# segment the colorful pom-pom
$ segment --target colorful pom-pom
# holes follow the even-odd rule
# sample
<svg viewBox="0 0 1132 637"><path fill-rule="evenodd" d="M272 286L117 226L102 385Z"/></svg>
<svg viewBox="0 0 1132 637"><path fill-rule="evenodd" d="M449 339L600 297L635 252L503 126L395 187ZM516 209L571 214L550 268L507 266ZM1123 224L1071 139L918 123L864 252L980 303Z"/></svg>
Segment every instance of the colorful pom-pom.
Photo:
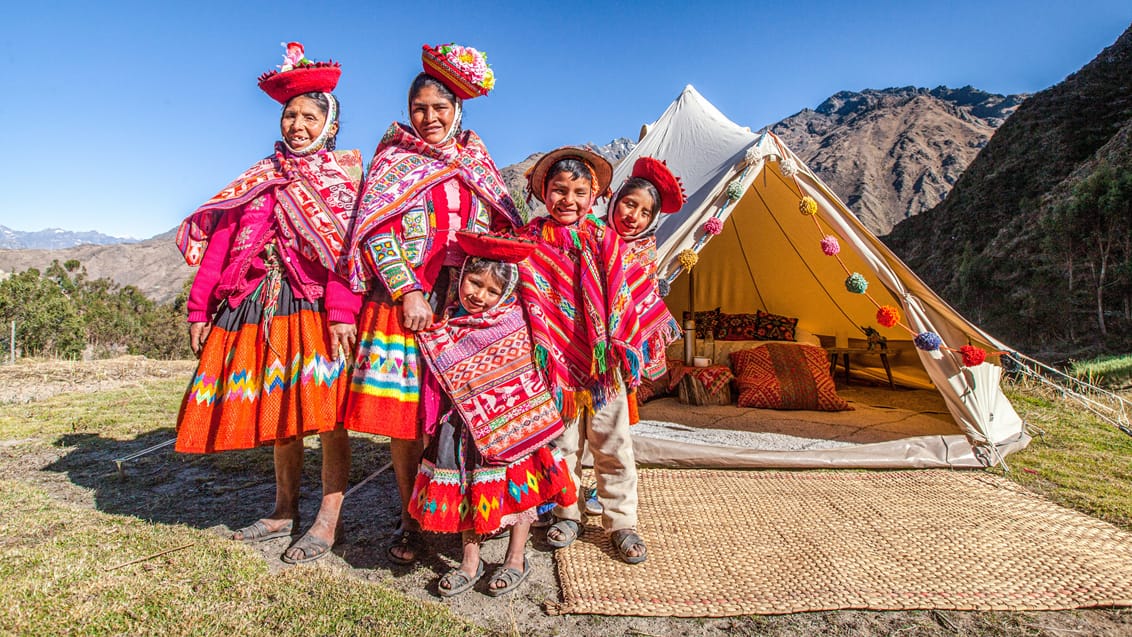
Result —
<svg viewBox="0 0 1132 637"><path fill-rule="evenodd" d="M845 288L851 293L858 294L862 294L868 289L868 282L866 278L859 273L853 272L845 281Z"/></svg>
<svg viewBox="0 0 1132 637"><path fill-rule="evenodd" d="M918 349L926 351L935 351L939 349L942 344L942 339L935 333L930 331L926 331L918 334L914 338L914 344Z"/></svg>
<svg viewBox="0 0 1132 637"><path fill-rule="evenodd" d="M779 163L779 168L782 175L789 178L797 174L798 170L798 164L792 159L786 158Z"/></svg>
<svg viewBox="0 0 1132 637"><path fill-rule="evenodd" d="M885 305L879 308L876 314L876 319L878 323L885 327L891 328L900 322L900 314L898 309L892 306Z"/></svg>
<svg viewBox="0 0 1132 637"><path fill-rule="evenodd" d="M816 214L818 210L818 204L811 196L805 196L800 200L799 209L802 214L807 216Z"/></svg>
<svg viewBox="0 0 1132 637"><path fill-rule="evenodd" d="M657 280L657 284L658 292L661 297L667 297L671 290L670 284L667 279L662 277Z"/></svg>
<svg viewBox="0 0 1132 637"><path fill-rule="evenodd" d="M762 152L758 145L756 145L749 148L746 152L744 158L745 164L748 166L752 166L760 162L763 158Z"/></svg>
<svg viewBox="0 0 1132 637"><path fill-rule="evenodd" d="M964 366L969 367L977 366L986 360L987 352L981 348L970 345L962 345L959 349Z"/></svg>
<svg viewBox="0 0 1132 637"><path fill-rule="evenodd" d="M837 255L840 251L840 246L837 238L832 235L827 235L822 238L820 243L823 253L828 256L832 256Z"/></svg>
<svg viewBox="0 0 1132 637"><path fill-rule="evenodd" d="M685 270L689 270L695 266L698 262L698 255L693 249L685 249L678 254L678 261Z"/></svg>
<svg viewBox="0 0 1132 637"><path fill-rule="evenodd" d="M704 223L703 228L706 233L712 235L719 235L723 229L723 221L716 217L711 217Z"/></svg>
<svg viewBox="0 0 1132 637"><path fill-rule="evenodd" d="M743 194L744 190L740 179L737 178L729 183L726 189L726 193L729 200L738 200Z"/></svg>

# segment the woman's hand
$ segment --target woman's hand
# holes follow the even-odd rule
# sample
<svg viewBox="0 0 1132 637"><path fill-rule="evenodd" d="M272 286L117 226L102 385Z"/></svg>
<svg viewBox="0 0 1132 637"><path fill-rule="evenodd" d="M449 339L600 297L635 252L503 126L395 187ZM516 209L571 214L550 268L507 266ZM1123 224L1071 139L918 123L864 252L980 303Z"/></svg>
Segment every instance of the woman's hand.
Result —
<svg viewBox="0 0 1132 637"><path fill-rule="evenodd" d="M189 324L189 344L193 353L199 358L204 345L210 332L211 324L207 322L193 322Z"/></svg>
<svg viewBox="0 0 1132 637"><path fill-rule="evenodd" d="M356 336L357 332L355 324L351 323L332 323L329 328L330 336L330 347L332 359L336 361L342 356L352 357L356 343Z"/></svg>
<svg viewBox="0 0 1132 637"><path fill-rule="evenodd" d="M412 291L407 293L402 297L403 311L403 323L405 328L414 332L424 329L432 323L433 319L432 309L424 298L424 294L420 291Z"/></svg>

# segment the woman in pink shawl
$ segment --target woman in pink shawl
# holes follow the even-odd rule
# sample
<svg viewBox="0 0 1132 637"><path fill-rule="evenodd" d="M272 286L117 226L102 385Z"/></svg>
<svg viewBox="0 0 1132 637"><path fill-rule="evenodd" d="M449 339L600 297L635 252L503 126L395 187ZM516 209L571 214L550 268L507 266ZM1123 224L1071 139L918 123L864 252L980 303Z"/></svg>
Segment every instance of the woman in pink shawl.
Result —
<svg viewBox="0 0 1132 637"><path fill-rule="evenodd" d="M409 93L410 124L392 123L377 147L365 183L349 251L351 284L367 294L359 324L360 336L347 407L346 426L350 430L388 436L401 502L401 525L387 551L390 560L401 565L414 562L424 546L419 528L407 509L422 451L420 401L420 359L414 333L432 324L435 313L448 304L456 271L465 258L454 239L456 231L482 232L519 225L521 221L502 178L478 135L460 128L463 100L486 94L494 85L494 76L482 52L456 45L424 46L422 58L424 69L412 83Z"/></svg>

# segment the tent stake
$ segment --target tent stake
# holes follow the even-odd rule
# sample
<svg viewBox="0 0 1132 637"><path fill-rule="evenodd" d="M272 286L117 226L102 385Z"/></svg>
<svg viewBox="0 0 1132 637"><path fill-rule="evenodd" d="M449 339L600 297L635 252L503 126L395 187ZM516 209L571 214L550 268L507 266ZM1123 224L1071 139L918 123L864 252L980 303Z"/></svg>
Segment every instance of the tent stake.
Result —
<svg viewBox="0 0 1132 637"><path fill-rule="evenodd" d="M124 457L113 460L119 475L125 477L123 464L128 461L136 459L165 447L174 444L176 439L174 438L168 440Z"/></svg>

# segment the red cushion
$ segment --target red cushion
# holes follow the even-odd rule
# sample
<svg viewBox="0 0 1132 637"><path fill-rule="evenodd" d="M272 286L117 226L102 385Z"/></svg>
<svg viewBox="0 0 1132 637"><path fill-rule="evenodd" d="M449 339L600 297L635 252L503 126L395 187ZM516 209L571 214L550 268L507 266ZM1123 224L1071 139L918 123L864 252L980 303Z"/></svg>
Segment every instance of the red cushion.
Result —
<svg viewBox="0 0 1132 637"><path fill-rule="evenodd" d="M770 313L758 309L754 340L796 341L795 332L798 319Z"/></svg>
<svg viewBox="0 0 1132 637"><path fill-rule="evenodd" d="M770 409L836 411L854 409L836 393L834 382L829 373L829 360L825 350L811 345L770 343L756 348L731 353L730 358L739 390L738 405L742 407L753 407Z"/></svg>

